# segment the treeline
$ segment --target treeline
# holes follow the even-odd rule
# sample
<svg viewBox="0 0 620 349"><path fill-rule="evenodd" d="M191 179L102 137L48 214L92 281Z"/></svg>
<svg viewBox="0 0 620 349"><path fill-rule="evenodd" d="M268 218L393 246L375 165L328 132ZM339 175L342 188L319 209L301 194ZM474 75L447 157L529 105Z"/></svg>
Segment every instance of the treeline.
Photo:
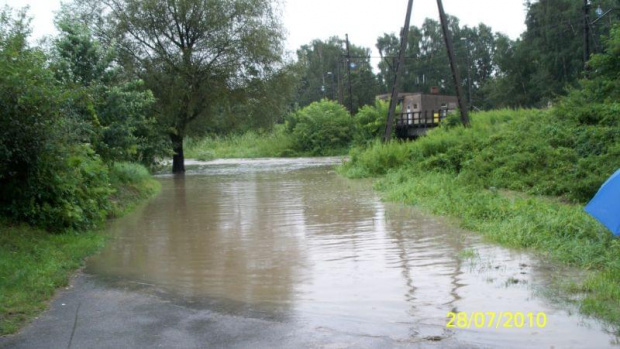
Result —
<svg viewBox="0 0 620 349"><path fill-rule="evenodd" d="M460 25L458 17L449 16L449 27L453 40L464 91L471 108L486 110L505 107L543 107L568 92L566 87L575 87L584 73L584 11L582 2L567 0L542 0L534 2L525 2L527 30L518 39L513 40L483 24L473 27ZM325 41L317 40L296 51L303 72L297 100L302 106L325 97L339 100L349 108L346 49L343 38L335 37ZM439 22L433 19L426 19L420 27L412 26L410 32L401 91L414 92L428 92L431 86L438 86L444 94L455 94L446 51ZM374 95L391 92L396 58L400 47L400 37L393 33L387 33L377 39L376 47L380 54L379 72L375 75L370 69L370 49L351 45L351 73L353 108L355 112L363 105L374 103ZM608 35L612 24L618 22L620 11L618 2L613 0L591 0L588 20L590 53L601 53L603 45L601 38ZM339 77L334 85L331 80L335 75Z"/></svg>

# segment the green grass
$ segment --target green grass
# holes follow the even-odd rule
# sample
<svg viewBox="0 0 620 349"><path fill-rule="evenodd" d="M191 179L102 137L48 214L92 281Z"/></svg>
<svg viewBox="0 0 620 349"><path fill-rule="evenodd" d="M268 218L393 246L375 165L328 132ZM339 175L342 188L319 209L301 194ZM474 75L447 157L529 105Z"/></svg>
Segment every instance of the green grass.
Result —
<svg viewBox="0 0 620 349"><path fill-rule="evenodd" d="M490 240L507 246L532 250L558 263L574 266L587 271L588 278L574 281L570 285L555 283L559 290L576 295L582 312L600 317L620 328L620 241L598 222L583 211L583 206L620 162L617 142L618 126L602 127L594 131L591 127L560 118L551 111L522 110L518 111L501 110L473 115L471 129L457 127L436 129L415 142L376 143L365 149L352 149L350 161L339 168L340 173L350 178L377 177L376 187L386 200L418 206L434 214L457 218L463 228L480 233ZM596 144L595 151L587 144Z"/></svg>
<svg viewBox="0 0 620 349"><path fill-rule="evenodd" d="M127 213L133 209L135 205L155 195L161 190L161 186L159 182L153 179L149 172L144 166L132 163L116 163L111 166L110 173L110 184L116 189L114 194L109 199L114 204L108 215L109 218L119 217Z"/></svg>
<svg viewBox="0 0 620 349"><path fill-rule="evenodd" d="M104 235L92 232L76 234L75 233L53 234L25 225L11 225L3 221L0 225L0 335L6 335L16 332L19 328L46 308L47 302L54 294L56 289L67 285L70 275L81 266L84 258L96 252L103 246L105 239Z"/></svg>
<svg viewBox="0 0 620 349"><path fill-rule="evenodd" d="M52 233L23 224L12 223L4 218L0 223L0 335L7 335L16 332L25 324L44 310L57 288L67 286L72 273L83 265L84 258L95 253L103 247L106 237L102 231ZM117 163L110 170L111 185L117 190L111 198L113 208L110 212L109 216L118 216L127 212L139 202L157 193L160 188L159 182L155 181L144 167L135 164Z"/></svg>
<svg viewBox="0 0 620 349"><path fill-rule="evenodd" d="M251 158L274 157L292 157L300 155L294 149L292 135L277 130L272 133L261 134L251 131L241 135L219 136L206 137L201 139L186 139L184 146L184 155L188 158L204 161L220 158Z"/></svg>
<svg viewBox="0 0 620 349"><path fill-rule="evenodd" d="M596 315L618 326L620 325L620 240L614 237L600 224L584 212L581 205L562 203L542 197L507 197L496 191L482 189L476 186L468 185L464 180L445 173L421 172L412 172L406 168L393 172L377 182L376 187L383 192L385 200L414 205L423 208L434 214L458 218L462 227L482 234L490 240L510 247L531 249L554 261L582 268L589 271L589 277L580 284L575 284L569 291L582 294L581 309L583 313Z"/></svg>

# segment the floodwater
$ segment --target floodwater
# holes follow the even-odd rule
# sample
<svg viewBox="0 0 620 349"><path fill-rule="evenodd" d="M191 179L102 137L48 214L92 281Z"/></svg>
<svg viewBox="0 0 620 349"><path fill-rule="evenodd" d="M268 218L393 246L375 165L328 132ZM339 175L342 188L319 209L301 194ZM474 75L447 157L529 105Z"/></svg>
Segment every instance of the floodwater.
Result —
<svg viewBox="0 0 620 349"><path fill-rule="evenodd" d="M338 176L332 168L340 158L307 159L224 160L211 162L191 162L186 176L161 176L162 194L132 214L113 223L110 229L115 238L102 253L88 261L86 272L96 276L150 286L193 307L203 307L234 315L266 318L321 332L387 338L398 344L455 343L460 347L490 347L603 348L618 345L618 340L604 324L579 315L571 305L555 300L546 284L553 278L575 277L574 272L557 268L527 254L483 242L477 235L463 231L440 219L423 214L415 208L381 202L368 181L351 181ZM524 328L487 328L447 328L447 312L502 312L546 314L545 328L531 327L527 316Z"/></svg>

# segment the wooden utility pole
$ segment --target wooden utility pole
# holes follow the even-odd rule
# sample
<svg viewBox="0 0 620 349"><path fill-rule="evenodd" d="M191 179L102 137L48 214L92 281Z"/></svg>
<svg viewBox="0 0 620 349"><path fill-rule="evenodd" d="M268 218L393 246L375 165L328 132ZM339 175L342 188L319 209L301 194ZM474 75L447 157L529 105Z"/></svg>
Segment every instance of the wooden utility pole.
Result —
<svg viewBox="0 0 620 349"><path fill-rule="evenodd" d="M394 120L394 116L399 99L398 97L400 80L404 66L405 55L408 42L408 38L411 15L413 3L413 0L409 0L407 10L404 27L402 28L401 35L401 44L398 62L397 63L392 91L385 132L383 140L387 142L391 139Z"/></svg>
<svg viewBox="0 0 620 349"><path fill-rule="evenodd" d="M446 16L443 7L442 0L437 0L438 9L445 43L447 48L453 80L456 88L459 107L461 115L461 120L464 126L468 128L470 124L469 122L468 111L464 101L462 90L460 75L456 63L452 41L449 30Z"/></svg>
<svg viewBox="0 0 620 349"><path fill-rule="evenodd" d="M350 48L348 34L345 34L346 38L347 64L348 78L349 100L349 110L351 115L353 115L353 107L352 92L351 71L351 61Z"/></svg>

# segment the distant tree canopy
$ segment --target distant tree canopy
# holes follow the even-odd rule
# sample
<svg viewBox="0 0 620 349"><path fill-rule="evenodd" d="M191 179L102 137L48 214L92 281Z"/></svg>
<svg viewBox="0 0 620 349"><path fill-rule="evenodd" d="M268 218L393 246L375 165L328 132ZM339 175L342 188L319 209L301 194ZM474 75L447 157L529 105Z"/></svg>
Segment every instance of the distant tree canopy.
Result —
<svg viewBox="0 0 620 349"><path fill-rule="evenodd" d="M301 108L324 98L340 101L343 105L349 108L352 102L354 112L365 105L372 104L378 91L378 86L370 62L370 49L350 44L351 92L352 99L349 95L349 86L347 60L347 53L345 40L338 37L332 37L326 41L315 40L309 44L304 45L297 50L298 63L301 71L301 80L297 94L296 101Z"/></svg>
<svg viewBox="0 0 620 349"><path fill-rule="evenodd" d="M483 24L474 27L460 26L458 18L449 16L449 25L453 40L464 91L468 100L471 93L471 105L476 108L485 109L504 107L534 107L545 106L549 102L566 93L567 88L575 86L584 72L584 15L583 2L568 0L542 0L534 2L527 1L525 5L527 30L515 41L500 33L494 33L491 28ZM451 94L456 93L450 77L449 64L440 26L437 20L427 19L420 28L411 27L401 90L411 92L428 92L431 86L439 86L444 93ZM589 28L590 49L593 54L603 50L601 38L608 35L612 24L618 22L620 5L617 0L590 0ZM394 74L394 57L398 55L400 38L393 34L385 34L378 38L376 46L382 57L377 78L382 91L389 92Z"/></svg>
<svg viewBox="0 0 620 349"><path fill-rule="evenodd" d="M584 15L583 2L568 0L541 0L536 2L527 1L525 4L527 12L526 23L527 29L518 40L514 41L502 39L498 44L496 60L498 71L497 77L491 81L485 89L489 97L490 105L496 107L508 106L512 107L521 106L536 107L545 105L559 96L566 94L567 88L576 86L584 71ZM617 23L620 13L618 0L592 0L590 4L589 24L590 34L590 53L600 53L603 49L601 38L608 35L613 23ZM604 17L597 18L610 10Z"/></svg>
<svg viewBox="0 0 620 349"><path fill-rule="evenodd" d="M426 19L420 29L414 26L410 27L408 48L406 54L404 73L399 90L409 92L429 92L432 86L437 86L445 94L455 95L455 87L452 81L447 52L444 42L440 24L437 20ZM448 17L449 25L454 44L457 62L462 80L464 93L469 94L469 88L471 84L471 94L472 104L481 108L485 107L487 103L481 89L486 82L493 77L496 67L493 61L496 49L496 41L502 37L500 34L494 34L491 28L482 24L474 28L460 27L458 19L454 17ZM377 48L382 58L379 67L378 80L384 93L391 90L400 40L395 34L385 34L377 40Z"/></svg>

